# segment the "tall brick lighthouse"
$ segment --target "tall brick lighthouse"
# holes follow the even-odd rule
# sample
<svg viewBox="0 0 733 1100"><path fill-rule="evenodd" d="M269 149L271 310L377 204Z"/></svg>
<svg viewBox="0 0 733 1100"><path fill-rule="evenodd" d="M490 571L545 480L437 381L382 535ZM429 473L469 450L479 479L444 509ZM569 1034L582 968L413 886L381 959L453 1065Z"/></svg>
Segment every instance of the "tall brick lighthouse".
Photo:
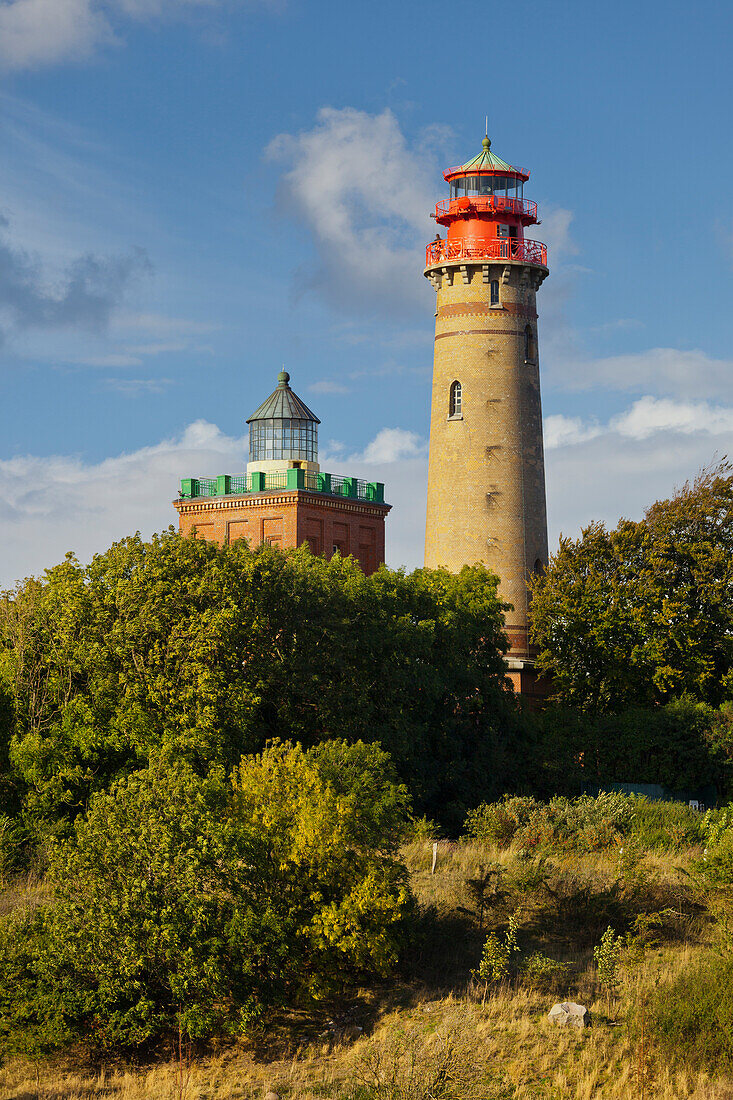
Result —
<svg viewBox="0 0 733 1100"><path fill-rule="evenodd" d="M507 163L494 154L487 135L481 153L468 163L444 172L451 196L437 204L434 217L447 233L427 246L425 274L437 291L437 301L430 439L425 565L458 571L464 564L483 562L500 577L500 596L514 607L505 620L511 648L507 656L508 672L516 690L532 695L536 685L528 636L528 578L546 565L548 554L537 326L536 291L548 273L546 245L524 238L525 227L538 223L536 203L522 196L530 172Z"/></svg>

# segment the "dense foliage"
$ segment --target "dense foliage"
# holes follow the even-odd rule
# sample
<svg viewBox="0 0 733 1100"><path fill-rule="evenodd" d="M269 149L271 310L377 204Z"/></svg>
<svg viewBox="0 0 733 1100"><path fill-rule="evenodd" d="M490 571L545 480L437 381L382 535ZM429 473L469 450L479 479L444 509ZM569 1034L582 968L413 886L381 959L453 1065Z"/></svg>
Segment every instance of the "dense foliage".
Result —
<svg viewBox="0 0 733 1100"><path fill-rule="evenodd" d="M466 835L504 848L512 844L527 852L599 851L616 845L621 846L627 838L645 850L670 848L701 843L705 836L705 821L701 815L683 803L658 801L619 792L602 792L595 797L584 795L574 799L556 796L545 802L529 796L506 796L501 801L482 804L469 812L465 824Z"/></svg>
<svg viewBox="0 0 733 1100"><path fill-rule="evenodd" d="M170 533L147 542L129 537L83 567L72 558L6 596L0 607L0 664L15 704L14 732L9 749L12 770L28 816L37 821L70 818L85 807L91 793L145 764L161 745L184 756L201 774L215 764L230 768L243 753L258 751L270 737L293 739L307 746L334 736L380 742L390 754L420 808L458 822L469 804L514 780L504 746L517 738L503 674L503 621L494 578L481 566L466 567L456 576L444 570L418 570L409 575L383 568L367 579L352 560L314 558L306 549L286 553L265 546L251 552L242 541L223 548Z"/></svg>
<svg viewBox="0 0 733 1100"><path fill-rule="evenodd" d="M707 785L714 785L720 794L730 791L733 780L733 736L728 703L717 710L688 696L654 707L630 706L620 713L591 714L567 707L549 707L537 721L536 754L532 772L532 789L545 794L560 792L570 794L587 787L601 787L609 783L659 784L670 791L693 791Z"/></svg>
<svg viewBox="0 0 733 1100"><path fill-rule="evenodd" d="M623 520L610 532L600 522L589 525L577 540L563 538L545 573L533 581L533 635L541 648L540 666L552 676L558 694L565 704L593 711L618 711L630 706L656 705L686 693L716 707L729 695L733 682L733 480L728 463L703 473L668 500L654 503L640 522Z"/></svg>
<svg viewBox="0 0 733 1100"><path fill-rule="evenodd" d="M73 837L56 845L50 866L53 900L29 917L6 921L0 932L0 1039L5 1048L42 1052L80 1035L101 1046L138 1044L179 1029L192 1038L246 1030L272 1005L309 1000L345 987L350 979L389 975L396 962L409 899L405 869L395 855L407 809L407 791L392 780L388 757L376 746L332 741L308 750L277 743L240 763L231 784L218 769L201 779L187 763L165 754L155 755L147 769L132 774L92 797L87 816L77 818Z"/></svg>

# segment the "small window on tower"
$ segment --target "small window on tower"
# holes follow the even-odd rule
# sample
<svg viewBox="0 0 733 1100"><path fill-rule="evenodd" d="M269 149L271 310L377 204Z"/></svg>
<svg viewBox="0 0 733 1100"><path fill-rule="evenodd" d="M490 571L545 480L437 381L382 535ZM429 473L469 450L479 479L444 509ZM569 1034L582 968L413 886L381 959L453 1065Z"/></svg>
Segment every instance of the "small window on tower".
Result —
<svg viewBox="0 0 733 1100"><path fill-rule="evenodd" d="M500 222L497 226L497 238L505 238L509 237L509 225Z"/></svg>
<svg viewBox="0 0 733 1100"><path fill-rule="evenodd" d="M525 361L534 361L536 357L536 351L534 335L532 331L531 326L527 325L525 329L524 338L525 336Z"/></svg>
<svg viewBox="0 0 733 1100"><path fill-rule="evenodd" d="M492 280L490 286L490 304L493 305L499 304L499 280Z"/></svg>
<svg viewBox="0 0 733 1100"><path fill-rule="evenodd" d="M460 381L454 381L450 387L449 410L449 417L454 418L462 418L462 389Z"/></svg>

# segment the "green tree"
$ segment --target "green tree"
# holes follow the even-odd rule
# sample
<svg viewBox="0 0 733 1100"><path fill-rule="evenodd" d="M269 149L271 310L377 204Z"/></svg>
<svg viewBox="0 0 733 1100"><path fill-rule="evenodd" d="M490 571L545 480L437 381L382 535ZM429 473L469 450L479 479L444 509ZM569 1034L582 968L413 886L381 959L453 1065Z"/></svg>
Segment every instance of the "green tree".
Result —
<svg viewBox="0 0 733 1100"><path fill-rule="evenodd" d="M26 813L39 829L69 820L86 807L90 794L145 764L161 745L186 758L201 775L216 764L228 768L275 736L310 746L330 737L381 742L412 789L418 809L461 820L466 806L512 778L521 750L504 678L502 606L496 594L496 580L479 565L456 574L420 569L409 575L384 568L367 578L352 559L314 557L306 549L284 552L265 546L251 552L243 541L221 548L202 540L184 539L171 531L146 543L137 536L119 542L84 568L70 556L39 580L29 580L0 603L0 660L5 662L15 702L15 733L10 750L12 772L24 788Z"/></svg>
<svg viewBox="0 0 733 1100"><path fill-rule="evenodd" d="M393 781L388 757L376 746L335 741L309 750L277 743L240 763L232 785L219 768L202 778L185 762L171 753L155 755L149 767L118 780L110 791L93 795L87 817L77 818L73 838L58 843L50 864L54 901L28 918L6 921L0 932L0 1036L6 1049L42 1050L81 1035L102 1046L133 1045L179 1030L191 1038L245 1030L273 1005L295 1004L342 989L351 979L388 975L396 964L410 900L405 870L395 853L407 816L407 791Z"/></svg>
<svg viewBox="0 0 733 1100"><path fill-rule="evenodd" d="M713 469L704 470L693 483L688 483L669 500L654 503L639 522L623 520L610 532L600 522L589 525L578 540L563 539L546 572L533 581L533 637L540 647L539 667L551 675L562 702L591 711L617 711L629 706L654 705L685 694L717 707L733 686L731 663L733 656L733 479L728 462Z"/></svg>
<svg viewBox="0 0 733 1100"><path fill-rule="evenodd" d="M590 713L550 707L540 717L533 782L535 789L549 796L558 791L574 794L585 784L602 788L604 784L630 781L661 785L673 791L694 789L713 783L720 791L728 789L733 777L733 761L724 713L687 695L656 706L631 706L615 713Z"/></svg>

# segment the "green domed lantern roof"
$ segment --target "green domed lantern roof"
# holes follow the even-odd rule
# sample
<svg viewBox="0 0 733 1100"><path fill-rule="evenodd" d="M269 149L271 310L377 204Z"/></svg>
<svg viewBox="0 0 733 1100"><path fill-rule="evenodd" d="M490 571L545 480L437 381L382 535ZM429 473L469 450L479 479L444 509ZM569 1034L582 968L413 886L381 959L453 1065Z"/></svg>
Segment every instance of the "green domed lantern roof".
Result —
<svg viewBox="0 0 733 1100"><path fill-rule="evenodd" d="M290 420L306 420L319 424L320 420L289 387L290 375L282 370L278 375L278 385L276 389L257 409L245 422L249 423L261 420L285 419Z"/></svg>

